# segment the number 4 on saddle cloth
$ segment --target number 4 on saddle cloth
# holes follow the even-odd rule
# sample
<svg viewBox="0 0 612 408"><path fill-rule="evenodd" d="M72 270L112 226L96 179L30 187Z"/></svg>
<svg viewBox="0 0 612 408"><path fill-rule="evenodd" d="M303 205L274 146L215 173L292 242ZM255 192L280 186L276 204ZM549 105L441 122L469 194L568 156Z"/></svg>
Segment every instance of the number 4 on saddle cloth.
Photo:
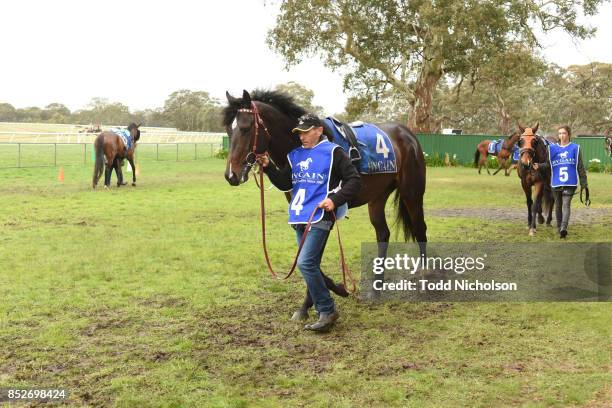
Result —
<svg viewBox="0 0 612 408"><path fill-rule="evenodd" d="M115 133L116 135L120 137L126 147L126 150L131 150L133 146L133 141L129 131L127 129L123 129L115 128L116 129L111 129L111 132Z"/></svg>
<svg viewBox="0 0 612 408"><path fill-rule="evenodd" d="M358 122L348 125L332 117L324 118L325 130L325 134L332 137L332 142L342 147L348 154L355 166L361 174L390 173L394 173L397 171L396 160L394 149L389 137L385 132L373 124Z"/></svg>

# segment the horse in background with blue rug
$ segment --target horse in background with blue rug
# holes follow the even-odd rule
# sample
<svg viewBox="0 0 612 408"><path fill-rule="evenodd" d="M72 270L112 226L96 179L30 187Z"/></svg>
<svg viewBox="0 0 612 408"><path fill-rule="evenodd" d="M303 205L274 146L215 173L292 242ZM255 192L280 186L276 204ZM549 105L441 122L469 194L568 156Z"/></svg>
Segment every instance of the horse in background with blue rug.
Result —
<svg viewBox="0 0 612 408"><path fill-rule="evenodd" d="M134 162L134 155L137 143L140 138L140 124L131 123L126 129L113 129L109 131L103 131L97 136L94 142L94 148L96 156L92 182L93 189L96 188L103 169L105 166L105 188L109 188L113 169L114 169L117 175L117 186L128 184L123 181L122 167L124 159L127 159L131 166L133 179L132 186L136 186L136 172Z"/></svg>
<svg viewBox="0 0 612 408"><path fill-rule="evenodd" d="M491 175L489 170L487 157L489 155L496 156L499 163L499 167L492 175L496 175L503 167L505 176L509 176L511 171L509 168L513 160L513 156L516 157L518 152L518 148L516 145L520 138L520 134L515 132L505 139L491 140L484 140L479 143L475 152L474 165L478 165L478 173L481 174L481 170L483 166L486 168L488 174ZM518 161L518 156L514 161Z"/></svg>

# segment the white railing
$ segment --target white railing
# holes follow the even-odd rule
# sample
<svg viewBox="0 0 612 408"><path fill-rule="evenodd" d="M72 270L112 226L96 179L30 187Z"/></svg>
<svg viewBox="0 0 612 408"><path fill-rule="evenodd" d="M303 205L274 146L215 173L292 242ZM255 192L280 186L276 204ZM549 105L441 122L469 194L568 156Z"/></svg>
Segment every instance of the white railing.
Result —
<svg viewBox="0 0 612 408"><path fill-rule="evenodd" d="M93 143L98 133L58 132L0 132L0 142L17 143ZM141 137L140 142L145 143L221 143L224 133L200 132L162 131L164 130L149 131L145 129L141 131Z"/></svg>

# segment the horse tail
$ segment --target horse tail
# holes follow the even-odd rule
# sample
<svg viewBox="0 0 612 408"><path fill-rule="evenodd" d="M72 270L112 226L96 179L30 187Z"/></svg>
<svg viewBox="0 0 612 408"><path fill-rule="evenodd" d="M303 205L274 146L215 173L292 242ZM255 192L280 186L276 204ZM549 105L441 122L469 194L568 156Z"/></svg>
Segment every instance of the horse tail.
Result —
<svg viewBox="0 0 612 408"><path fill-rule="evenodd" d="M401 197L400 188L395 191L394 200L394 204L396 208L397 212L396 221L396 225L400 225L402 228L404 239L407 243L411 238L414 242L415 238L412 232L413 230L413 226L411 218L406 206L402 201Z"/></svg>
<svg viewBox="0 0 612 408"><path fill-rule="evenodd" d="M404 131L405 135L404 143L405 149L401 149L402 156L398 170L398 175L397 186L394 197L394 202L397 212L395 224L401 227L405 241L413 240L422 243L427 242L426 233L427 226L424 219L423 208L423 197L425 192L426 182L426 174L425 161L422 149L418 140L414 134L405 126L399 125L400 129Z"/></svg>
<svg viewBox="0 0 612 408"><path fill-rule="evenodd" d="M94 140L95 161L95 165L94 169L92 183L94 189L97 185L102 173L104 165L103 137L104 136L100 135Z"/></svg>
<svg viewBox="0 0 612 408"><path fill-rule="evenodd" d="M478 147L475 152L474 161L474 165L477 166L480 158L480 153Z"/></svg>

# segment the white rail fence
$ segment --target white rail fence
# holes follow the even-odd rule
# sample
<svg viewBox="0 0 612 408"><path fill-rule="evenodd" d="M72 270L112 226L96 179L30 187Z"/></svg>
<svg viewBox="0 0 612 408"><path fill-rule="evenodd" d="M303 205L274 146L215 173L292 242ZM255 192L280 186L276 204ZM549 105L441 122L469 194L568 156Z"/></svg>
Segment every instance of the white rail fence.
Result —
<svg viewBox="0 0 612 408"><path fill-rule="evenodd" d="M92 143L99 133L59 132L0 132L0 142L11 143ZM216 143L221 144L224 133L171 131L166 128L158 128L156 129L148 129L141 131L140 143Z"/></svg>

